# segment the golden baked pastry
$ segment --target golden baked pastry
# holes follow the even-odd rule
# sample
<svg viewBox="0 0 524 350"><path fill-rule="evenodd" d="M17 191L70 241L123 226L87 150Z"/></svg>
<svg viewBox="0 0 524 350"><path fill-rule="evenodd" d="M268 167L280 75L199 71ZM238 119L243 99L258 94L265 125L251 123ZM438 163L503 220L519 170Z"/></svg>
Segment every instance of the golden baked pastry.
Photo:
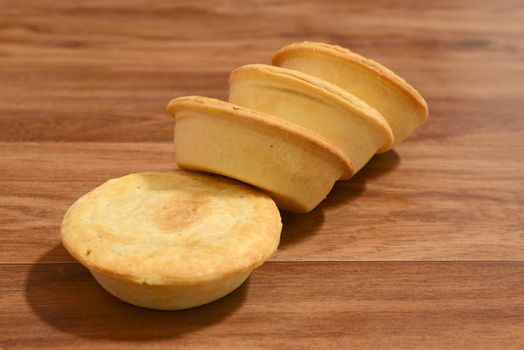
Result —
<svg viewBox="0 0 524 350"><path fill-rule="evenodd" d="M366 102L382 114L389 124L393 132L397 144L407 137L428 118L428 108L426 102L418 92L403 79L390 70L378 63L339 46L331 45L323 43L303 42L288 45L279 50L273 59L273 65L296 70L316 76L334 84L346 90Z"/></svg>
<svg viewBox="0 0 524 350"><path fill-rule="evenodd" d="M306 212L312 209L326 197L335 182L343 176L350 177L354 170L350 160L345 157L341 152L310 131L281 119L222 101L204 97L190 96L176 98L169 103L168 110L176 119L175 135L176 161L181 168L212 172L230 177L258 187L270 194L280 208L298 212Z"/></svg>
<svg viewBox="0 0 524 350"><path fill-rule="evenodd" d="M266 195L238 182L217 176L181 171L167 172L153 172L133 174L110 180L80 198L69 210L65 216L61 230L62 242L71 255L88 268L96 279L109 293L131 304L156 309L181 309L193 307L213 301L229 293L243 283L253 269L260 265L276 251L282 227L278 209L273 201Z"/></svg>
<svg viewBox="0 0 524 350"><path fill-rule="evenodd" d="M247 107L282 118L313 131L341 149L354 164L355 172L361 169L375 153L389 150L393 143L393 136L389 126L382 116L378 112L356 97L332 84L304 73L283 68L259 64L242 66L230 74L230 87L229 102Z"/></svg>

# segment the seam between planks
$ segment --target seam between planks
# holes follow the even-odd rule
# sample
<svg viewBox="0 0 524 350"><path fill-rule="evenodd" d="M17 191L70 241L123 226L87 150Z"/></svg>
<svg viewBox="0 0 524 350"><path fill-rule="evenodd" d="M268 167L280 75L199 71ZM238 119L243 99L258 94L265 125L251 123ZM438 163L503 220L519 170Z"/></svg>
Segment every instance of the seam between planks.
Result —
<svg viewBox="0 0 524 350"><path fill-rule="evenodd" d="M306 260L308 261L300 260L284 260L278 261L268 261L264 264L280 263L289 264L299 263L306 264L324 263L341 264L364 264L369 263L408 264L469 264L524 264L524 260L415 260L417 261L409 260ZM77 265L82 265L78 262L35 262L9 263L1 262L0 266L16 266L39 265L68 265L72 264Z"/></svg>

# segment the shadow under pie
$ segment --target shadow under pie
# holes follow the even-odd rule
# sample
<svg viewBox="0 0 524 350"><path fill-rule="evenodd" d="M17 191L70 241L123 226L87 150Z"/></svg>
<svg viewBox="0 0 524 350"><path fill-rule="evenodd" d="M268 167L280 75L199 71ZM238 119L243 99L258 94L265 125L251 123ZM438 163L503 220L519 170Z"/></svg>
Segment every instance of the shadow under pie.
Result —
<svg viewBox="0 0 524 350"><path fill-rule="evenodd" d="M229 295L211 303L191 309L175 311L161 311L142 308L125 303L107 293L95 280L86 268L77 263L47 263L52 256L63 255L60 251L65 249L60 244L46 253L32 266L28 274L25 287L25 298L36 315L44 322L59 330L84 338L140 341L157 340L161 338L173 338L205 328L224 320L234 313L245 301L249 284L249 279Z"/></svg>

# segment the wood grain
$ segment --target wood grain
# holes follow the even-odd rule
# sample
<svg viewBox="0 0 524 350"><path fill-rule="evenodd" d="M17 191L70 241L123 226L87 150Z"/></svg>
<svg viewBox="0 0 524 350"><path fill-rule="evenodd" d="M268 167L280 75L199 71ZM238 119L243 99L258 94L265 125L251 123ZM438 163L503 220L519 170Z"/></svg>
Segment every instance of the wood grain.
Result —
<svg viewBox="0 0 524 350"><path fill-rule="evenodd" d="M440 0L429 3L410 0L301 1L121 0L67 1L63 0L0 0L0 349L91 348L296 349L444 349L524 349L524 125L524 65L524 8L521 0ZM301 40L334 42L379 61L402 75L424 95L430 107L430 121L394 151L375 158L350 182L340 182L319 209L305 215L283 213L284 230L278 254L233 294L210 305L182 312L157 312L131 307L108 295L59 245L58 230L64 213L76 198L107 179L137 171L174 169L173 122L164 109L171 97L194 94L226 99L228 71L247 63L268 63L275 51L283 45Z"/></svg>
<svg viewBox="0 0 524 350"><path fill-rule="evenodd" d="M284 229L280 249L274 259L287 261L306 260L324 261L383 260L524 260L524 218L522 214L524 186L524 153L513 153L512 147L456 146L453 154L449 154L449 147L425 142L413 142L398 146L396 151L375 157L352 181L339 182L325 202L312 212L305 215L283 213ZM4 169L0 176L0 226L4 233L0 238L0 262L24 262L31 261L59 242L58 232L62 217L69 206L81 195L108 179L139 171L175 169L173 144L155 143L34 143L2 143L0 152L6 155L0 162L0 167ZM70 256L65 254L50 257L52 262L72 261Z"/></svg>
<svg viewBox="0 0 524 350"><path fill-rule="evenodd" d="M295 349L317 348L326 349L355 347L360 348L412 349L431 348L521 349L524 345L524 263L418 263L270 262L255 272L245 284L229 296L207 306L181 312L160 312L137 308L119 301L102 290L84 268L77 264L2 265L0 272L9 282L0 282L0 293L10 306L10 314L0 313L1 334L10 334L2 340L4 348L39 348L43 345L54 349L71 348L143 348L166 349L176 347L207 348L250 349L284 348ZM37 329L31 328L35 324L42 325Z"/></svg>

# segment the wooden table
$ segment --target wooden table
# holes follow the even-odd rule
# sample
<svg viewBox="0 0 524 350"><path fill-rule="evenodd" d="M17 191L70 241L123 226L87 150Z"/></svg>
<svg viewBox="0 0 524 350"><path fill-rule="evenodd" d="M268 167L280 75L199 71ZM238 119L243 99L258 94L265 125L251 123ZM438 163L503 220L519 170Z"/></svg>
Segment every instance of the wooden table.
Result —
<svg viewBox="0 0 524 350"><path fill-rule="evenodd" d="M0 0L0 346L2 350L40 348L254 349L473 348L524 349L524 9L521 1L343 1L80 1ZM279 254L255 272L241 288L215 303L188 311L158 312L129 306L105 293L82 266L75 262L60 244L58 230L64 213L76 198L107 179L133 172L175 168L171 118L165 112L166 103L175 96L195 94L226 98L228 71L246 63L267 63L277 49L289 42L316 40L341 44L393 68L422 92L430 107L430 122L393 151L377 157L351 181L338 183L328 198L317 210L305 215L283 213L284 229Z"/></svg>

